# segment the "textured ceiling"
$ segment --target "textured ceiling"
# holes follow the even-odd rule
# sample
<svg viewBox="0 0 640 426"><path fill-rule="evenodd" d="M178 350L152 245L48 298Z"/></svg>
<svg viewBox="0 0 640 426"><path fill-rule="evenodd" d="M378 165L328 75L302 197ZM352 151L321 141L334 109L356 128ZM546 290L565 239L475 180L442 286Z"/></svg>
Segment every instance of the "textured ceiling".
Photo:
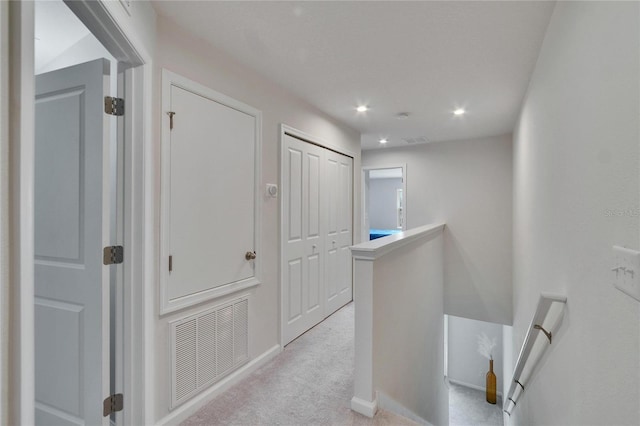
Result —
<svg viewBox="0 0 640 426"><path fill-rule="evenodd" d="M363 133L363 149L378 147L379 137L389 138L388 147L408 144L403 139L425 138L429 142L462 139L503 134L512 131L555 3L539 1L461 2L450 1L400 2L329 2L215 2L162 1L153 3L157 12L227 52L242 62L316 106L321 110ZM453 117L452 110L462 106L469 112L461 117ZM366 103L371 109L366 113L356 113L355 106ZM398 120L396 114L409 111L408 119Z"/></svg>

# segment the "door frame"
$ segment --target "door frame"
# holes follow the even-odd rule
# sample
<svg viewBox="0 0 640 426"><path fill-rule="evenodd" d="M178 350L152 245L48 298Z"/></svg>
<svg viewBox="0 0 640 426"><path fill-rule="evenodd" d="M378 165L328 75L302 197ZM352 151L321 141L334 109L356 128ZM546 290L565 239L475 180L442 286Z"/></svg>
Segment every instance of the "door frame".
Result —
<svg viewBox="0 0 640 426"><path fill-rule="evenodd" d="M361 198L362 202L361 213L361 242L369 241L369 230L365 228L367 224L366 219L368 212L367 204L368 200L368 196L366 182L366 172L371 170L386 169L394 169L398 168L402 169L403 209L403 219L404 217L402 232L406 231L407 227L407 163L397 163L397 164L377 166L361 166Z"/></svg>
<svg viewBox="0 0 640 426"><path fill-rule="evenodd" d="M285 153L285 136L289 135L308 143L319 146L352 158L354 166L352 172L352 192L351 196L352 208L352 242L356 241L354 237L356 204L355 193L355 174L356 154L348 150L330 143L322 139L282 123L280 124L280 140L279 147L280 151L279 180L279 188L283 188L283 185L286 179L284 165L286 162ZM279 336L280 347L284 348L285 344L284 339L284 329L286 322L284 304L284 298L285 284L284 280L285 258L285 242L284 231L286 228L284 221L284 199L281 193L279 195L280 200L279 205L280 227L279 231L280 247L279 254L280 258L279 265L279 279L280 283L279 288L280 295L279 300L280 319ZM352 272L351 284L353 289L354 281Z"/></svg>
<svg viewBox="0 0 640 426"><path fill-rule="evenodd" d="M138 39L133 24L116 19L125 11L116 11L121 5L116 2L82 0L66 3L89 29L120 62L128 63L132 67L126 71L127 112L124 133L124 196L125 256L124 281L124 364L123 368L125 403L127 411L126 423L141 424L153 422L153 407L150 398L144 398L145 389L153 389L153 362L145 362L145 352L153 345L151 328L153 316L152 297L145 297L145 293L152 294L153 262L153 170L151 145L152 125L152 57ZM9 96L12 107L9 113L9 139L1 146L9 151L8 235L2 238L9 243L6 263L9 279L8 287L9 303L17 308L9 313L9 338L3 344L9 344L8 359L8 378L3 380L11 397L6 403L8 413L1 416L13 424L33 424L35 395L34 334L34 280L33 265L34 243L34 125L35 121L34 36L34 2L17 1L8 3L9 31Z"/></svg>

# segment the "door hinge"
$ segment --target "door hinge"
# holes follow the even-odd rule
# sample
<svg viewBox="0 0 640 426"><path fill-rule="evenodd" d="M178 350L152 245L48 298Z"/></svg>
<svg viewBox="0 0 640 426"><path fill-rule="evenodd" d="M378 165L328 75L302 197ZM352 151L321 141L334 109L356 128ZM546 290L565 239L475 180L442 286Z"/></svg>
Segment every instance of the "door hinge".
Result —
<svg viewBox="0 0 640 426"><path fill-rule="evenodd" d="M176 113L172 111L170 111L166 113L169 115L170 121L170 130L172 130L174 126L174 116Z"/></svg>
<svg viewBox="0 0 640 426"><path fill-rule="evenodd" d="M171 254L169 257L169 263L168 268L169 266L169 272L172 272L173 266L173 257Z"/></svg>
<svg viewBox="0 0 640 426"><path fill-rule="evenodd" d="M115 97L106 96L104 99L105 105L105 113L110 115L119 116L124 116L124 99Z"/></svg>
<svg viewBox="0 0 640 426"><path fill-rule="evenodd" d="M104 400L103 405L103 416L105 417L115 412L122 411L123 409L123 394L115 394L111 395Z"/></svg>
<svg viewBox="0 0 640 426"><path fill-rule="evenodd" d="M123 246L109 246L104 248L103 255L103 264L106 265L119 264L123 263L124 257L124 251Z"/></svg>

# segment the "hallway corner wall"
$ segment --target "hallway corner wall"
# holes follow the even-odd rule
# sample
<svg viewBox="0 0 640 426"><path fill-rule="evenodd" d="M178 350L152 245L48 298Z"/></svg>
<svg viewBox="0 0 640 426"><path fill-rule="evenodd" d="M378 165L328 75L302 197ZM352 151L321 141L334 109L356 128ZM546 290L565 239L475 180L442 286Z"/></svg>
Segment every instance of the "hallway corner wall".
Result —
<svg viewBox="0 0 640 426"><path fill-rule="evenodd" d="M640 304L613 287L611 273L612 245L618 245L640 250L639 120L640 112L640 15L638 2L558 2L548 28L522 109L514 140L514 303L513 356L517 356L534 313L540 292L564 293L568 299L563 322L531 378L524 384L525 390L507 424L640 424L640 344Z"/></svg>
<svg viewBox="0 0 640 426"><path fill-rule="evenodd" d="M279 86L263 77L256 71L240 63L224 51L194 36L165 17L158 16L158 26L157 53L155 67L155 87L160 88L160 74L162 67L262 111L262 165L261 188L267 183L279 183L279 176L281 123L285 124L354 154L353 169L359 173L354 176L354 229L360 229L360 144L359 133L329 117L305 101L295 96L284 87ZM280 274L280 220L280 199L264 197L262 208L262 284L243 293L250 293L249 312L249 359L258 359L280 344ZM155 333L154 338L156 365L155 369L156 393L148 396L155 400L155 423L174 422L176 413L188 406L188 402L170 413L168 404L171 385L170 355L168 350L169 322L238 296L235 292L230 295L162 316L155 315ZM160 96L156 96L154 108L156 118L161 117ZM158 149L154 152L154 163L159 164L160 154ZM155 183L158 188L159 175L156 169ZM161 121L157 119L154 124L158 131ZM359 239L358 232L354 237L356 243Z"/></svg>
<svg viewBox="0 0 640 426"><path fill-rule="evenodd" d="M512 163L512 134L473 139L422 144L398 148L366 150L362 155L364 167L383 167L396 164L406 164L406 193L404 197L408 229L431 223L446 222L444 234L444 310L446 314L483 321L511 325L512 321Z"/></svg>

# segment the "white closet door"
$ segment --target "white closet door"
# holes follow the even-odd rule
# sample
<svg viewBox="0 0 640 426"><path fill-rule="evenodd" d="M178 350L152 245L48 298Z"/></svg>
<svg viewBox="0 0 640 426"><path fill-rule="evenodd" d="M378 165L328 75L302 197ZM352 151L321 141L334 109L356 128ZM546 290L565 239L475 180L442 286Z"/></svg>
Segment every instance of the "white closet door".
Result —
<svg viewBox="0 0 640 426"><path fill-rule="evenodd" d="M41 425L91 425L108 424L109 417L102 417L103 400L109 395L109 267L103 265L102 248L109 243L109 144L108 133L110 116L104 113L104 95L108 90L109 61L100 59L36 76L35 179L35 423Z"/></svg>
<svg viewBox="0 0 640 426"><path fill-rule="evenodd" d="M353 219L352 196L353 189L352 182L353 158L327 150L326 149L325 171L326 199L325 205L327 218L327 224L325 238L326 255L325 316L329 316L338 309L352 300L352 260L349 248L352 244L352 227Z"/></svg>
<svg viewBox="0 0 640 426"><path fill-rule="evenodd" d="M282 166L285 172L282 188L283 206L283 223L284 253L283 270L284 292L283 296L284 324L283 336L285 345L325 318L324 303L324 254L322 192L322 171L324 150L317 146L286 135L283 148L284 152Z"/></svg>

